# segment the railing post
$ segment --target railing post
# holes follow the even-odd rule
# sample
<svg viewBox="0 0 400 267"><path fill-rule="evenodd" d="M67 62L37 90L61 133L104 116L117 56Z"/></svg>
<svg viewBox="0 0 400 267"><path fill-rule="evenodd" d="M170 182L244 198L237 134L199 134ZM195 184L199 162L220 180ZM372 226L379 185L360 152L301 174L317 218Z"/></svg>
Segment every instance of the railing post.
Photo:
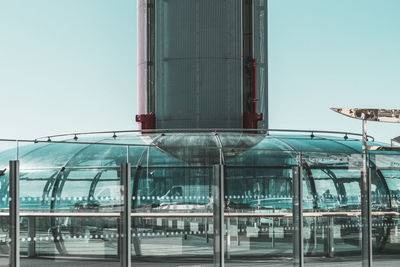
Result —
<svg viewBox="0 0 400 267"><path fill-rule="evenodd" d="M120 263L121 267L131 267L131 191L131 163L122 163L120 169L121 194L123 197L123 205L121 215L121 239Z"/></svg>
<svg viewBox="0 0 400 267"><path fill-rule="evenodd" d="M20 228L19 221L20 223L19 206L19 160L14 160L9 162L10 175L9 176L9 192L10 196L9 207L9 217L10 215L9 224L9 237L11 241L10 243L9 264L10 267L20 267Z"/></svg>
<svg viewBox="0 0 400 267"><path fill-rule="evenodd" d="M275 248L275 217L272 217L272 225L270 229L271 233L272 231L271 240L271 247L274 248Z"/></svg>
<svg viewBox="0 0 400 267"><path fill-rule="evenodd" d="M240 246L240 237L241 229L239 217L237 217L237 246Z"/></svg>
<svg viewBox="0 0 400 267"><path fill-rule="evenodd" d="M213 220L214 228L213 226L214 234L214 267L224 267L224 166L221 164L217 165L213 165L214 194L213 195Z"/></svg>
<svg viewBox="0 0 400 267"><path fill-rule="evenodd" d="M121 257L121 233L122 235L121 228L121 216L120 216L116 218L117 231L118 237L119 238L117 244L117 255L120 259Z"/></svg>
<svg viewBox="0 0 400 267"><path fill-rule="evenodd" d="M209 228L209 222L208 218L205 218L205 222L206 236L206 243L209 243L209 232L208 234Z"/></svg>
<svg viewBox="0 0 400 267"><path fill-rule="evenodd" d="M303 251L303 203L302 180L302 174L301 161L301 157L299 157L298 166L292 168L293 176L293 224L294 228L293 239L293 266L300 267L304 266Z"/></svg>
<svg viewBox="0 0 400 267"><path fill-rule="evenodd" d="M361 246L362 252L362 267L372 267L372 230L371 223L372 225L371 215L371 169L367 168L363 168L362 176L361 191L361 214L362 248ZM366 155L363 156L366 157Z"/></svg>
<svg viewBox="0 0 400 267"><path fill-rule="evenodd" d="M326 241L326 250L325 252L327 257L333 258L334 256L334 217L329 215L328 220L327 236Z"/></svg>
<svg viewBox="0 0 400 267"><path fill-rule="evenodd" d="M230 245L231 241L230 228L230 218L228 218L230 217L226 218L226 258L229 259L230 259Z"/></svg>
<svg viewBox="0 0 400 267"><path fill-rule="evenodd" d="M35 250L36 246L35 246L36 244L35 239L34 241L36 234L36 218L32 216L33 217L28 217L28 236L30 239L30 241L28 241L28 252L27 250L28 257L34 257L36 256L36 252Z"/></svg>
<svg viewBox="0 0 400 267"><path fill-rule="evenodd" d="M362 150L363 154L362 163L361 192L361 208L362 248L362 267L372 267L372 230L371 223L372 225L371 216L371 180L370 169L368 168L367 145L366 120L363 120L363 137Z"/></svg>

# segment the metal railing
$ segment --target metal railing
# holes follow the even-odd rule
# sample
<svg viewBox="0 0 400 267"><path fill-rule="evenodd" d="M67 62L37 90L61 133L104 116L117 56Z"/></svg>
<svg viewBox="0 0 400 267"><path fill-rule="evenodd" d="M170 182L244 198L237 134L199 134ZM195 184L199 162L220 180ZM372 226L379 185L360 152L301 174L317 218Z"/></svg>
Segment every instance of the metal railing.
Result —
<svg viewBox="0 0 400 267"><path fill-rule="evenodd" d="M338 135L342 136L346 141L349 136L362 137L363 135L359 133L346 132L340 131L316 130L282 129L236 129L234 128L230 129L225 129L211 128L207 129L162 129L140 130L121 130L81 132L77 132L62 134L50 135L37 138L32 141L48 141L54 138L67 138L72 140L78 140L79 136L96 135L105 135L110 134L112 138L116 138L119 136L116 134L126 134L130 133L141 134L151 133L149 134L176 133L225 133L229 132L234 133L249 133L253 134L256 133L265 135L269 135L272 133L306 133L310 135L310 139L311 138L317 137L313 134L325 134ZM373 141L375 140L373 136L367 135Z"/></svg>

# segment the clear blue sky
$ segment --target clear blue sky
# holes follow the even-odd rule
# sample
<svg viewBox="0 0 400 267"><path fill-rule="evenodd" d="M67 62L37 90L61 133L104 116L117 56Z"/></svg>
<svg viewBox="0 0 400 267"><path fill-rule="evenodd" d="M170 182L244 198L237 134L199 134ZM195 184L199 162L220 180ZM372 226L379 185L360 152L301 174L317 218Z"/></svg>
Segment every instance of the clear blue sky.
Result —
<svg viewBox="0 0 400 267"><path fill-rule="evenodd" d="M1 138L33 138L45 135L78 131L132 129L137 127L134 118L136 111L136 63L137 55L136 0L30 0L18 1L0 0L0 80L1 102L0 108ZM362 123L331 112L328 107L357 107L400 108L400 0L269 0L269 94L270 128L317 129L360 132ZM388 142L390 138L400 135L400 125L369 123L369 132L380 140Z"/></svg>

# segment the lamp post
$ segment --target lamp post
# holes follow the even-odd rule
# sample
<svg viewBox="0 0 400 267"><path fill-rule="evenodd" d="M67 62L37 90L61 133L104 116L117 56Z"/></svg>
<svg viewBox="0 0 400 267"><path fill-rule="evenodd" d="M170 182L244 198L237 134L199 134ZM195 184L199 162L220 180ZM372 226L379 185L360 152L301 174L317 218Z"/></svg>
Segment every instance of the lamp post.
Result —
<svg viewBox="0 0 400 267"><path fill-rule="evenodd" d="M390 147L367 147L367 121L387 122L396 123L400 123L400 110L380 109L369 109L347 108L331 108L332 110L349 117L362 120L362 131L363 135L362 146L363 164L362 169L361 192L361 206L362 228L362 267L372 267L372 232L371 209L371 177L368 166L367 154L368 150L391 150Z"/></svg>

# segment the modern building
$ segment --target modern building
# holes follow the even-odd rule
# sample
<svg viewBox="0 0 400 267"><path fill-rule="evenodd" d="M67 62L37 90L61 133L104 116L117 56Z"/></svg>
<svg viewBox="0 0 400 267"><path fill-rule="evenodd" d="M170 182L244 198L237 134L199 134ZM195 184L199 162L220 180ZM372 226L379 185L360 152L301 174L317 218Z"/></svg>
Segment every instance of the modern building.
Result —
<svg viewBox="0 0 400 267"><path fill-rule="evenodd" d="M400 246L399 214L400 194L400 154L397 150L363 152L362 135L342 132L271 130L268 125L267 0L138 0L139 17L139 111L136 117L142 130L87 133L76 133L19 141L14 148L0 153L0 252L15 265L17 252L31 267L45 258L66 261L74 259L78 265L90 259L103 266L137 264L141 266L205 266L209 265L264 266L330 266L339 261L355 266L369 266L374 261L398 265ZM385 146L369 137L368 146Z"/></svg>

